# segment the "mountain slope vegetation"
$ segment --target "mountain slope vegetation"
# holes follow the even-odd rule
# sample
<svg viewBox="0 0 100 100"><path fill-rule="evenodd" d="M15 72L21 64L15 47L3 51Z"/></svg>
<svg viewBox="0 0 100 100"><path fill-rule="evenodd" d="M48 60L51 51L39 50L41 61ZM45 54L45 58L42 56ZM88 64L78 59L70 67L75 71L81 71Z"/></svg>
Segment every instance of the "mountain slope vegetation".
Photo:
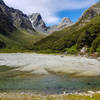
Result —
<svg viewBox="0 0 100 100"><path fill-rule="evenodd" d="M100 41L100 2L97 3L85 11L83 14L75 24L64 29L60 31L56 32L55 32L47 37L39 41L33 45L33 49L37 51L44 50L46 51L47 50L55 52L55 51L59 52L68 50L68 48L72 49L73 48L77 48L77 50L79 50L85 46L89 48L90 50L90 52L96 52L99 47L100 43L99 39Z"/></svg>
<svg viewBox="0 0 100 100"><path fill-rule="evenodd" d="M77 48L80 49L85 46L88 46L86 47L93 49L90 51L94 52L92 51L96 51L96 50L100 44L100 17L99 15L94 18L88 23L84 26L80 28L79 29L77 24L75 24L72 26L61 31L57 32L56 32L53 34L41 40L34 44L35 51L36 50L46 50L50 49L54 51L63 51L67 48L71 48L72 46L77 45Z"/></svg>
<svg viewBox="0 0 100 100"><path fill-rule="evenodd" d="M9 7L1 0L0 1L0 49L30 49L32 46L32 44L44 36L42 35L41 35L35 31L32 27L31 23L27 15L26 15L20 11Z"/></svg>
<svg viewBox="0 0 100 100"><path fill-rule="evenodd" d="M45 36L40 35L36 35L30 34L24 30L16 30L14 31L9 33L9 35L7 36L0 34L0 45L1 49L5 49L3 48L8 49L23 49L21 50L26 49L27 49L27 50L32 48L33 43L39 40L43 37Z"/></svg>

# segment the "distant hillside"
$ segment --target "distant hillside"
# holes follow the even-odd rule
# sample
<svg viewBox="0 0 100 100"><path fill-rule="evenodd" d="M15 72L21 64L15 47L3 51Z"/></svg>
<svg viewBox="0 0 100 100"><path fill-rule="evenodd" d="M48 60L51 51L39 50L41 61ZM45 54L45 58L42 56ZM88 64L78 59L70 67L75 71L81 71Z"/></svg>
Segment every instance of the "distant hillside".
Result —
<svg viewBox="0 0 100 100"><path fill-rule="evenodd" d="M100 14L100 1L98 2L85 11L81 17L79 19L77 23L80 23L81 26L86 24L87 23L91 21L91 19Z"/></svg>
<svg viewBox="0 0 100 100"><path fill-rule="evenodd" d="M55 32L51 35L41 40L34 44L34 50L43 50L60 51L64 51L68 48L74 48L76 46L77 49L80 49L84 47L84 46L88 46L86 47L91 48L90 52L94 52L99 48L100 42L100 15L99 17L100 11L100 2L99 2L95 5L94 5L85 12L76 24L73 25L58 32ZM88 19L88 23L87 21Z"/></svg>
<svg viewBox="0 0 100 100"><path fill-rule="evenodd" d="M33 14L29 16L31 22L34 29L38 32L43 33L41 34L47 33L45 34L50 34L56 31L59 31L67 27L72 25L74 23L68 18L64 17L61 22L62 23L57 24L59 25L49 26L50 27L46 26L46 25L41 16L39 13L33 13Z"/></svg>
<svg viewBox="0 0 100 100"><path fill-rule="evenodd" d="M1 0L0 1L0 48L13 49L11 48L20 49L26 49L31 48L32 44L39 39L43 37L43 36L37 33L33 28L29 19L27 15L24 14L20 11L9 7Z"/></svg>

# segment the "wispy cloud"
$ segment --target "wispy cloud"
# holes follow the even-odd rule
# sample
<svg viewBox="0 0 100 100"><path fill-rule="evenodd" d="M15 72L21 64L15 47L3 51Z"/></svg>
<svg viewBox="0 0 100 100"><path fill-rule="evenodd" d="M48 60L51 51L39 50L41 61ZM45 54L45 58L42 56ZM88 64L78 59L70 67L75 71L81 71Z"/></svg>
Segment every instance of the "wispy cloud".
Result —
<svg viewBox="0 0 100 100"><path fill-rule="evenodd" d="M31 14L37 12L41 14L43 18L46 22L46 23L51 24L59 22L60 19L57 15L56 17L56 13L64 10L68 10L77 9L86 8L93 4L97 1L99 0L4 0L9 6L22 10L23 12L27 14Z"/></svg>

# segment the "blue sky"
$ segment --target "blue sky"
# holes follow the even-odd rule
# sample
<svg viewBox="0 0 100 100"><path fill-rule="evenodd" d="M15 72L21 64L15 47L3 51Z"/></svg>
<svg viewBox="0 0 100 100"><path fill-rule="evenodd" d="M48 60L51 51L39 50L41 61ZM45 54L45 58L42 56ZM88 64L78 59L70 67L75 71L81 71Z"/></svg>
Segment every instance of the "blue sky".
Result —
<svg viewBox="0 0 100 100"><path fill-rule="evenodd" d="M89 9L87 8L82 8L82 9L68 10L64 10L56 13L56 17L57 15L60 19L58 23L54 23L57 24L59 24L64 17L66 17L70 18L71 21L75 23L78 19L84 12L86 9ZM51 26L55 24L52 23L47 23L47 26Z"/></svg>
<svg viewBox="0 0 100 100"><path fill-rule="evenodd" d="M76 22L80 16L81 16L84 11L92 5L96 3L96 2L100 0L4 0L6 4L10 6L11 7L13 7L20 10L29 15L33 13L39 13L41 14L43 19L46 23L48 25L54 25L59 23L63 17L68 17L74 22Z"/></svg>
<svg viewBox="0 0 100 100"><path fill-rule="evenodd" d="M70 18L71 21L75 23L78 19L84 12L87 8L82 8L82 9L68 10L61 11L56 13L56 14L60 19L61 22L62 18L66 17ZM49 25L49 24L48 23L48 25Z"/></svg>

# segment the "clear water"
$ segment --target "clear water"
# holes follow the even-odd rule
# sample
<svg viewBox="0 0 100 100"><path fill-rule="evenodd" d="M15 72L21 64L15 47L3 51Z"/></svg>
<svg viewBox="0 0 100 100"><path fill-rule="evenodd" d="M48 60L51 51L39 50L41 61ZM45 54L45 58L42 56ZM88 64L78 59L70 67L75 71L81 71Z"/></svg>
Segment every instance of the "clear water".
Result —
<svg viewBox="0 0 100 100"><path fill-rule="evenodd" d="M100 77L90 77L84 78L82 77L78 78L72 77L67 75L54 74L54 72L56 72L60 70L61 70L62 73L65 68L65 70L66 74L70 71L74 73L77 72L80 74L84 75L84 72L87 76L92 73L94 76L99 75L100 75L100 61L98 61L95 59L89 59L87 58L70 56L62 57L58 55L49 55L31 54L21 54L17 53L19 54L0 54L0 90L3 91L7 90L8 91L31 91L35 92L54 93L62 93L63 91L70 92L80 91L91 90L100 90ZM28 71L26 70L29 69L34 72L34 71L39 74L35 75L30 75L30 71L27 75L26 72L21 72L21 70L14 71L16 70L13 69L16 69L16 66L24 69L24 71ZM45 70L48 74L43 76L44 75L40 76L41 72L43 73L41 74L45 74ZM49 69L49 68L51 69L49 73L46 69L46 68ZM8 67L8 66L12 66L13 67ZM1 66L4 65L6 66ZM52 73L50 72L53 71ZM55 71L54 70L55 68ZM25 77L22 77L23 76Z"/></svg>
<svg viewBox="0 0 100 100"><path fill-rule="evenodd" d="M100 88L100 77L86 78L74 78L67 76L63 76L59 75L49 74L50 75L42 76L34 76L30 78L18 78L2 79L0 81L0 90L13 90L18 91L16 90L25 91L41 92L46 93L62 93L63 91L70 92L80 91L91 90L99 90Z"/></svg>

